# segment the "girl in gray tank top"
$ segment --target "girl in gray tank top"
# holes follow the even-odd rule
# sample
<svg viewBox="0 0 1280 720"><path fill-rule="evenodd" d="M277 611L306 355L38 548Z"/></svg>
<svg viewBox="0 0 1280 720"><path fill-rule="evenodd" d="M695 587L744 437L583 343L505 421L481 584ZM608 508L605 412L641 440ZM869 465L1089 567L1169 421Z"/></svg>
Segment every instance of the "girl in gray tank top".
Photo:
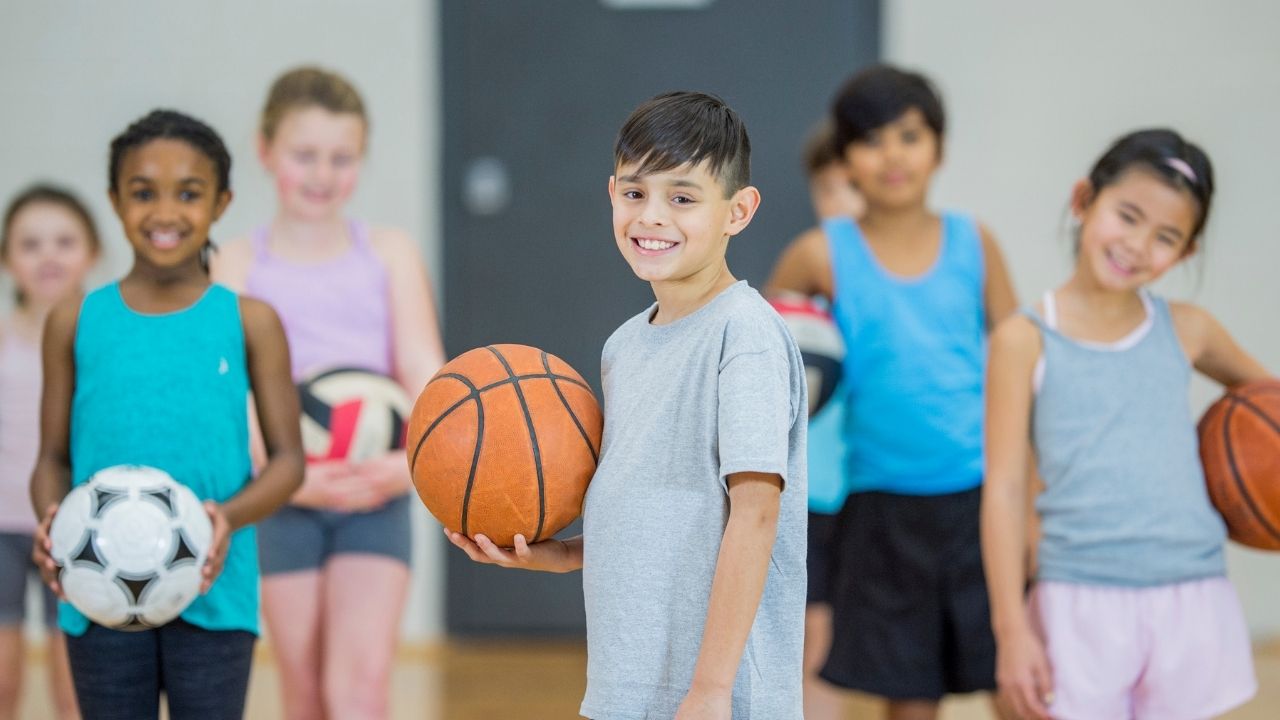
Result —
<svg viewBox="0 0 1280 720"><path fill-rule="evenodd" d="M1201 469L1188 392L1192 368L1227 386L1268 376L1264 367L1240 349L1208 312L1151 296L1144 288L1196 251L1213 192L1212 168L1205 153L1170 130L1146 130L1121 137L1073 189L1070 206L1078 228L1074 275L1039 305L1001 324L990 338L986 464L982 517L983 546L998 652L997 678L1003 699L1023 718L1209 718L1245 701L1256 689L1247 632L1238 600L1225 576L1223 521L1210 504ZM1044 488L1034 500L1041 527L1032 592L1026 597L1029 463L1034 456Z"/></svg>

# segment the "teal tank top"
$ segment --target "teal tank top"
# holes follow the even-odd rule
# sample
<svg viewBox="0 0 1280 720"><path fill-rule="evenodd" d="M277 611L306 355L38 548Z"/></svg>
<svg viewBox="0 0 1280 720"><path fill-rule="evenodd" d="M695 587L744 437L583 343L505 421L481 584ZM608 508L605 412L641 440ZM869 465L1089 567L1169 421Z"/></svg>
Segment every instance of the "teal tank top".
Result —
<svg viewBox="0 0 1280 720"><path fill-rule="evenodd" d="M880 264L854 220L844 218L829 219L823 225L829 244L834 283L833 315L845 338L847 350L843 370L847 477L852 492L877 491L909 495L939 495L969 490L982 484L986 310L983 297L985 269L979 227L970 217L954 213L942 213L942 239L934 267L916 277L895 276Z"/></svg>
<svg viewBox="0 0 1280 720"><path fill-rule="evenodd" d="M200 497L222 503L238 493L251 479L247 418L248 379L244 336L237 294L222 285L211 285L199 300L187 308L167 314L146 315L127 307L115 282L87 294L82 304L74 342L75 382L70 427L72 486L84 483L98 470L121 464L138 464L161 468ZM258 633L258 570L254 527L244 527L232 534L224 568L207 594L198 597L180 618L207 630L242 630ZM60 627L76 637L88 629L89 620L64 601L59 608Z"/></svg>

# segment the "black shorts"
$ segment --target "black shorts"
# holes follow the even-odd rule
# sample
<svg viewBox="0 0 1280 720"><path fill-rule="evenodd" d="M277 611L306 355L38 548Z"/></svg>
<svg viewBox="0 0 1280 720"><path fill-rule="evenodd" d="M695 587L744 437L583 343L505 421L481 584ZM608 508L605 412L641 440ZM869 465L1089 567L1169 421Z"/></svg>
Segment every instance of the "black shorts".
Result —
<svg viewBox="0 0 1280 720"><path fill-rule="evenodd" d="M807 576L807 603L829 603L831 577L834 570L834 562L835 554L833 544L835 538L836 514L818 513L810 511L808 515Z"/></svg>
<svg viewBox="0 0 1280 720"><path fill-rule="evenodd" d="M820 676L833 684L893 699L938 700L944 695L995 689L995 644L990 623L988 598L980 551L979 518L981 487L964 492L937 496L911 496L874 492L852 494L837 518L838 562L832 585L833 635L831 651Z"/></svg>

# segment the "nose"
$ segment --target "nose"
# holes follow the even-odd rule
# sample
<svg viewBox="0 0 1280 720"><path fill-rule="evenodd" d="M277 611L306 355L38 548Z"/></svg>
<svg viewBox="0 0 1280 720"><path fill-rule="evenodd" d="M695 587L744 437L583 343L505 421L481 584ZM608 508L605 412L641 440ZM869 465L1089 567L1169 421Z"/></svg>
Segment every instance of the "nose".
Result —
<svg viewBox="0 0 1280 720"><path fill-rule="evenodd" d="M640 216L641 223L651 226L661 226L666 224L668 220L667 208L665 198L656 194L652 194L646 197L645 203Z"/></svg>

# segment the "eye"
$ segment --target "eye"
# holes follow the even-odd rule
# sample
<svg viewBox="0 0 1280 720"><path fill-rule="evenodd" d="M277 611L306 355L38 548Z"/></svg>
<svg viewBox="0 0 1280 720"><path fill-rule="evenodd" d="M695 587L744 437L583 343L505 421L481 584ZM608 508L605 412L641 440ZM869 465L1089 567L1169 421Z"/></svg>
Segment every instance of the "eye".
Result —
<svg viewBox="0 0 1280 720"><path fill-rule="evenodd" d="M295 151L293 154L295 161L302 163L311 163L315 158L315 152L308 150L304 151Z"/></svg>
<svg viewBox="0 0 1280 720"><path fill-rule="evenodd" d="M69 235L62 235L57 238L57 246L61 249L67 249L73 247L77 239Z"/></svg>
<svg viewBox="0 0 1280 720"><path fill-rule="evenodd" d="M354 162L354 158L352 156L344 155L338 155L333 158L333 164L338 167L346 167L350 165Z"/></svg>
<svg viewBox="0 0 1280 720"><path fill-rule="evenodd" d="M1136 224L1136 218L1130 213L1122 210L1117 212L1119 216L1125 224L1132 225Z"/></svg>
<svg viewBox="0 0 1280 720"><path fill-rule="evenodd" d="M640 191L636 190L625 190L621 192L621 196L627 199L634 200L642 199L643 195Z"/></svg>
<svg viewBox="0 0 1280 720"><path fill-rule="evenodd" d="M1157 235L1157 241L1166 246L1171 247L1177 247L1179 243L1178 239L1171 235L1162 233Z"/></svg>
<svg viewBox="0 0 1280 720"><path fill-rule="evenodd" d="M193 190L183 190L179 192L179 199L185 202L193 202L199 199L202 195L199 191Z"/></svg>
<svg viewBox="0 0 1280 720"><path fill-rule="evenodd" d="M130 195L134 200L141 202L146 202L152 200L154 197L154 193L149 189L142 188L134 190Z"/></svg>
<svg viewBox="0 0 1280 720"><path fill-rule="evenodd" d="M921 134L918 130L913 129L904 131L901 134L901 139L904 144L913 144L920 140Z"/></svg>
<svg viewBox="0 0 1280 720"><path fill-rule="evenodd" d="M672 197L671 200L673 204L680 205L687 205L695 203L695 199L687 195L681 194Z"/></svg>

